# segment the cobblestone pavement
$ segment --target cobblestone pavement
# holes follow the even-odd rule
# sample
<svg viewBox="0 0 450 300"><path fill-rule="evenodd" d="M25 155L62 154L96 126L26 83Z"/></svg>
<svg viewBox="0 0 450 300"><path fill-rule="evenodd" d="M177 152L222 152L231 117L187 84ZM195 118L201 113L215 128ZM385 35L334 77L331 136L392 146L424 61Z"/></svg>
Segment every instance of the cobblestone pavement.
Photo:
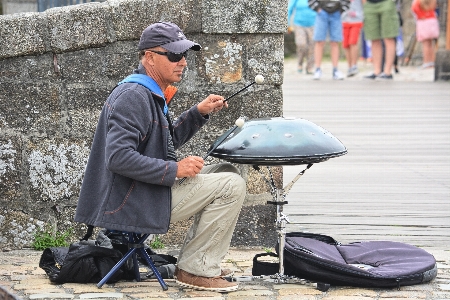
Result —
<svg viewBox="0 0 450 300"><path fill-rule="evenodd" d="M355 288L333 286L326 292L321 292L312 284L279 284L262 280L242 281L238 291L223 294L179 288L173 280L166 280L170 290L163 292L157 281L145 279L141 282L122 281L115 284L106 284L99 290L95 284L75 284L71 283L59 285L51 283L43 270L37 266L42 252L29 250L22 250L3 252L0 257L0 300L7 299L154 299L162 300L167 299L195 299L208 300L231 299L254 299L263 300L267 299L286 300L300 299L311 300L329 299L342 300L355 300L378 299L383 300L406 299L450 299L450 248L443 246L424 248L429 252L434 255L438 263L438 276L432 283L389 289ZM222 264L224 268L229 268L235 271L235 276L247 276L251 275L252 260L255 254L264 252L264 249L230 249ZM394 75L396 81L433 81L433 69L421 70L416 67L402 67L399 75ZM313 80L306 75L296 73L295 60L288 60L285 66L285 76L293 76L301 80ZM370 71L370 66L361 63L360 67L361 73L347 80L362 81L363 73ZM324 62L323 67L324 72L323 81L331 80L331 66ZM341 71L346 72L345 65L341 63Z"/></svg>
<svg viewBox="0 0 450 300"><path fill-rule="evenodd" d="M42 252L29 250L20 250L3 253L0 262L0 284L6 293L0 293L0 299L50 299L156 299L160 300L169 299L193 299L210 300L228 299L239 300L255 299L262 300L266 299L289 300L297 299L316 300L322 299L351 300L380 299L384 300L405 299L450 299L450 260L448 251L435 249L434 254L438 262L438 277L430 283L391 289L380 289L341 287L332 286L327 292L321 292L312 284L280 284L255 280L251 281L241 282L238 291L223 294L219 293L193 290L179 288L173 280L165 280L169 287L168 291L163 291L156 280L144 280L140 282L123 281L113 284L106 284L100 289L94 284L79 284L69 283L60 285L51 283L43 270L38 267L38 262ZM255 254L264 252L263 249L231 249L222 264L224 268L229 268L235 271L235 276L247 276L251 274L252 259Z"/></svg>

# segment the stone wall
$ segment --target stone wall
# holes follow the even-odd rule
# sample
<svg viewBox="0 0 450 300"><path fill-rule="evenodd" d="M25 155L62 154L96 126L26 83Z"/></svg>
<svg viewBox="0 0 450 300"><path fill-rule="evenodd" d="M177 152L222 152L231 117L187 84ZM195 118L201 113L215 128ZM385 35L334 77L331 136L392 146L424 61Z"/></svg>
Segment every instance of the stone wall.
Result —
<svg viewBox="0 0 450 300"><path fill-rule="evenodd" d="M265 75L265 84L252 87L229 102L230 108L212 117L211 122L188 144L179 153L180 158L189 154L203 155L217 136L233 125L238 117L256 118L282 115L283 45L283 34L286 30L286 14L287 0L252 1L248 0L225 1L217 0L112 0L99 3L93 3L49 9L43 13L24 13L0 16L0 206L0 249L16 249L29 246L37 229L49 226L60 232L73 229L74 240L81 236L84 226L72 222L80 186L99 112L107 96L117 83L137 66L137 42L143 29L151 23L162 20L176 22L189 38L203 45L203 51L188 54L188 65L176 99L170 105L175 116L211 93L230 95L252 81L257 74ZM274 210L263 204L269 197L269 189L255 172L246 166L239 166L248 182L248 195L233 241L234 245L272 245L276 238L273 231ZM166 236L166 243L178 244L188 220ZM274 169L278 185L281 181L281 171Z"/></svg>

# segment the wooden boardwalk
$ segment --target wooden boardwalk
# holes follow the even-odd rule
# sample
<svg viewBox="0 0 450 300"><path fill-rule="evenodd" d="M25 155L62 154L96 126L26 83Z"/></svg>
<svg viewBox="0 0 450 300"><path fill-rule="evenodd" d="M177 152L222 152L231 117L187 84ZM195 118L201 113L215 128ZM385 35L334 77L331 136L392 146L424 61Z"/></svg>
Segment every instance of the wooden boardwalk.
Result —
<svg viewBox="0 0 450 300"><path fill-rule="evenodd" d="M363 75L337 82L325 76L319 82L295 72L295 62L289 60L285 66L285 75L283 87L284 99L284 116L300 117L316 123L336 136L348 149L347 155L314 165L298 180L287 197L289 204L283 207L291 222L288 226L289 231L306 231L330 235L342 243L362 240L390 240L428 247L438 247L450 250L450 82L433 82L432 71L421 72L415 67L401 68L402 75L396 76L392 82L379 82L364 80ZM304 166L284 166L284 183L288 183Z"/></svg>

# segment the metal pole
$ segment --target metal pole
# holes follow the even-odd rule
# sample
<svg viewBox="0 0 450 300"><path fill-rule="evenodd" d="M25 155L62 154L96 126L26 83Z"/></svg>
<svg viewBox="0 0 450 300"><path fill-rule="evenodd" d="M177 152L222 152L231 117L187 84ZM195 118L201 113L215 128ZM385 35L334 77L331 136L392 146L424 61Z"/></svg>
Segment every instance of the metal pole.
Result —
<svg viewBox="0 0 450 300"><path fill-rule="evenodd" d="M284 258L285 238L286 234L285 230L286 224L286 219L282 211L282 203L278 203L277 206L277 227L278 231L279 257L279 277L282 281L283 280L284 272ZM277 188L276 195L276 202L280 202L280 194L278 189Z"/></svg>

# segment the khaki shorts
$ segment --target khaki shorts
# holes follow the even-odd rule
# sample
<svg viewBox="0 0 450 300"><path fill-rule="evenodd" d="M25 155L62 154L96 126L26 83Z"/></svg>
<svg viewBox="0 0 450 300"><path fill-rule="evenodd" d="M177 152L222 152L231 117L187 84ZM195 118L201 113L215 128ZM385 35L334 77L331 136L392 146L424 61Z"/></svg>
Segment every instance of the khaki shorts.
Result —
<svg viewBox="0 0 450 300"><path fill-rule="evenodd" d="M374 3L368 1L364 4L363 8L364 14L364 32L366 40L377 40L387 38L396 38L399 34L399 21L398 14L396 9L395 2L391 0L385 0L380 2Z"/></svg>

